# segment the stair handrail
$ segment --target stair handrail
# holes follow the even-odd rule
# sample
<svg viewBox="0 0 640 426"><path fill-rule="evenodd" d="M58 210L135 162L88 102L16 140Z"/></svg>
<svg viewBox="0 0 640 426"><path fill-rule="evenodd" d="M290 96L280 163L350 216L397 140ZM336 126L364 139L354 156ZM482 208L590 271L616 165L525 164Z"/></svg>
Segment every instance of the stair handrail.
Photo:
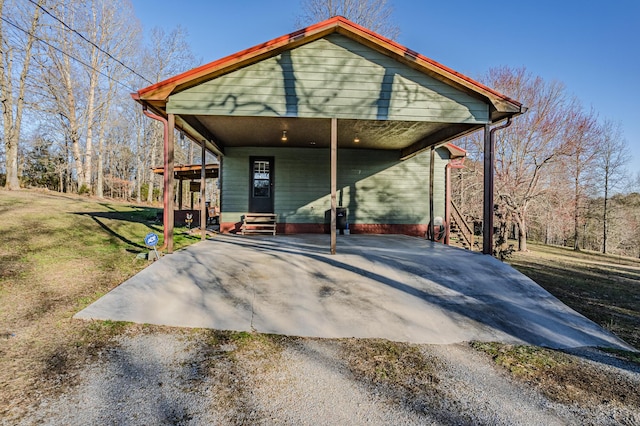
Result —
<svg viewBox="0 0 640 426"><path fill-rule="evenodd" d="M464 219L455 203L451 200L452 212L452 220L457 224L461 231L463 237L466 242L471 250L473 250L473 231L467 221Z"/></svg>

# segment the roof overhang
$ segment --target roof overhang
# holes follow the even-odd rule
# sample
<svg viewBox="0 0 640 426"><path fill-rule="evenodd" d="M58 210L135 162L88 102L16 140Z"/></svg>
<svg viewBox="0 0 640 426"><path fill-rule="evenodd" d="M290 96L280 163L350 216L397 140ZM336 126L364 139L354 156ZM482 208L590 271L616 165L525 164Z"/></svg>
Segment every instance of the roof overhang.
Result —
<svg viewBox="0 0 640 426"><path fill-rule="evenodd" d="M334 33L338 33L486 103L489 107L489 123L495 123L524 112L522 104L482 84L395 42L341 17L335 17L185 72L140 90L132 95L133 99L162 116L167 117L167 104L169 96L261 61L278 55L283 52L320 39ZM290 129L287 146L322 147L328 146L328 132L316 136L312 133L329 126L329 120L317 120L311 125L309 120L291 117L272 117L268 118L194 115L188 116L176 115L176 127L197 144L205 144L208 150L219 155L224 153L224 147L246 139L238 138L239 132L260 131L252 144L259 146L283 146L277 136L284 129ZM431 146L453 140L482 128L485 124L471 123L388 122L373 120L339 120L343 129L339 130L341 147L380 149L383 139L387 143L384 149L399 149L401 158L408 158ZM401 132L407 136L395 139L389 146L389 135L399 135ZM361 141L358 145L354 141L354 133ZM248 124L260 120L260 126ZM290 130L296 128L305 129L299 132ZM297 139L295 135L306 135Z"/></svg>
<svg viewBox="0 0 640 426"><path fill-rule="evenodd" d="M202 166L199 163L194 165L178 165L174 166L174 178L180 180L197 180L201 179ZM219 177L219 164L205 164L205 178L210 179L214 179ZM164 175L164 167L157 167L152 169L153 173L161 175Z"/></svg>
<svg viewBox="0 0 640 426"><path fill-rule="evenodd" d="M445 143L444 148L448 150L450 155L450 159L465 158L466 158L467 154L466 150L452 143Z"/></svg>

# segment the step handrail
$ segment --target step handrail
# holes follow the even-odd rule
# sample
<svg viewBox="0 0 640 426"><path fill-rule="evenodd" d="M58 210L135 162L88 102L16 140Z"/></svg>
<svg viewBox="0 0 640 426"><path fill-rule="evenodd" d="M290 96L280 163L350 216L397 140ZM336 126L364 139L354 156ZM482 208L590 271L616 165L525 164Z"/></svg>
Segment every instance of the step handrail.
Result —
<svg viewBox="0 0 640 426"><path fill-rule="evenodd" d="M471 251L473 248L473 231L468 223L464 219L455 203L451 201L452 210L451 211L452 215L452 219L458 226L464 239L468 245Z"/></svg>

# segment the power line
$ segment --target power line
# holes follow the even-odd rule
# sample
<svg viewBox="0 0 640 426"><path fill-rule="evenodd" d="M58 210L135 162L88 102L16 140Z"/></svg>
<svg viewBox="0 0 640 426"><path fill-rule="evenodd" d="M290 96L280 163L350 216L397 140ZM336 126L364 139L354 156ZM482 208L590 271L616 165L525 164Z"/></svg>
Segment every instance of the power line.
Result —
<svg viewBox="0 0 640 426"><path fill-rule="evenodd" d="M113 60L115 61L134 74L150 84L153 84L153 82L143 76L103 49L92 41L76 30L63 21L41 5L37 3L33 0L28 0L33 4L39 8L54 19L63 25L64 27L73 32L86 41Z"/></svg>
<svg viewBox="0 0 640 426"><path fill-rule="evenodd" d="M129 90L133 92L137 91L128 85L119 81L88 64L72 55L51 44L28 31L4 17L0 16L0 19L4 22L34 38L34 39L43 43L57 51L81 64L105 77L112 81Z"/></svg>

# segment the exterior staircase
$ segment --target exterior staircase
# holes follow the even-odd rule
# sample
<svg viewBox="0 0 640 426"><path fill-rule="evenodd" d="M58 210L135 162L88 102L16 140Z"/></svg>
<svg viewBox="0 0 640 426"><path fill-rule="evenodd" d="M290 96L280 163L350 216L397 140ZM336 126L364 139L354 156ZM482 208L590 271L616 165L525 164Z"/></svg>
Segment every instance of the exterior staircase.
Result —
<svg viewBox="0 0 640 426"><path fill-rule="evenodd" d="M465 248L469 250L474 250L474 236L473 229L464 218L455 204L451 201L451 214L449 228L449 244Z"/></svg>
<svg viewBox="0 0 640 426"><path fill-rule="evenodd" d="M245 213L242 217L241 235L276 235L277 215L270 213Z"/></svg>

